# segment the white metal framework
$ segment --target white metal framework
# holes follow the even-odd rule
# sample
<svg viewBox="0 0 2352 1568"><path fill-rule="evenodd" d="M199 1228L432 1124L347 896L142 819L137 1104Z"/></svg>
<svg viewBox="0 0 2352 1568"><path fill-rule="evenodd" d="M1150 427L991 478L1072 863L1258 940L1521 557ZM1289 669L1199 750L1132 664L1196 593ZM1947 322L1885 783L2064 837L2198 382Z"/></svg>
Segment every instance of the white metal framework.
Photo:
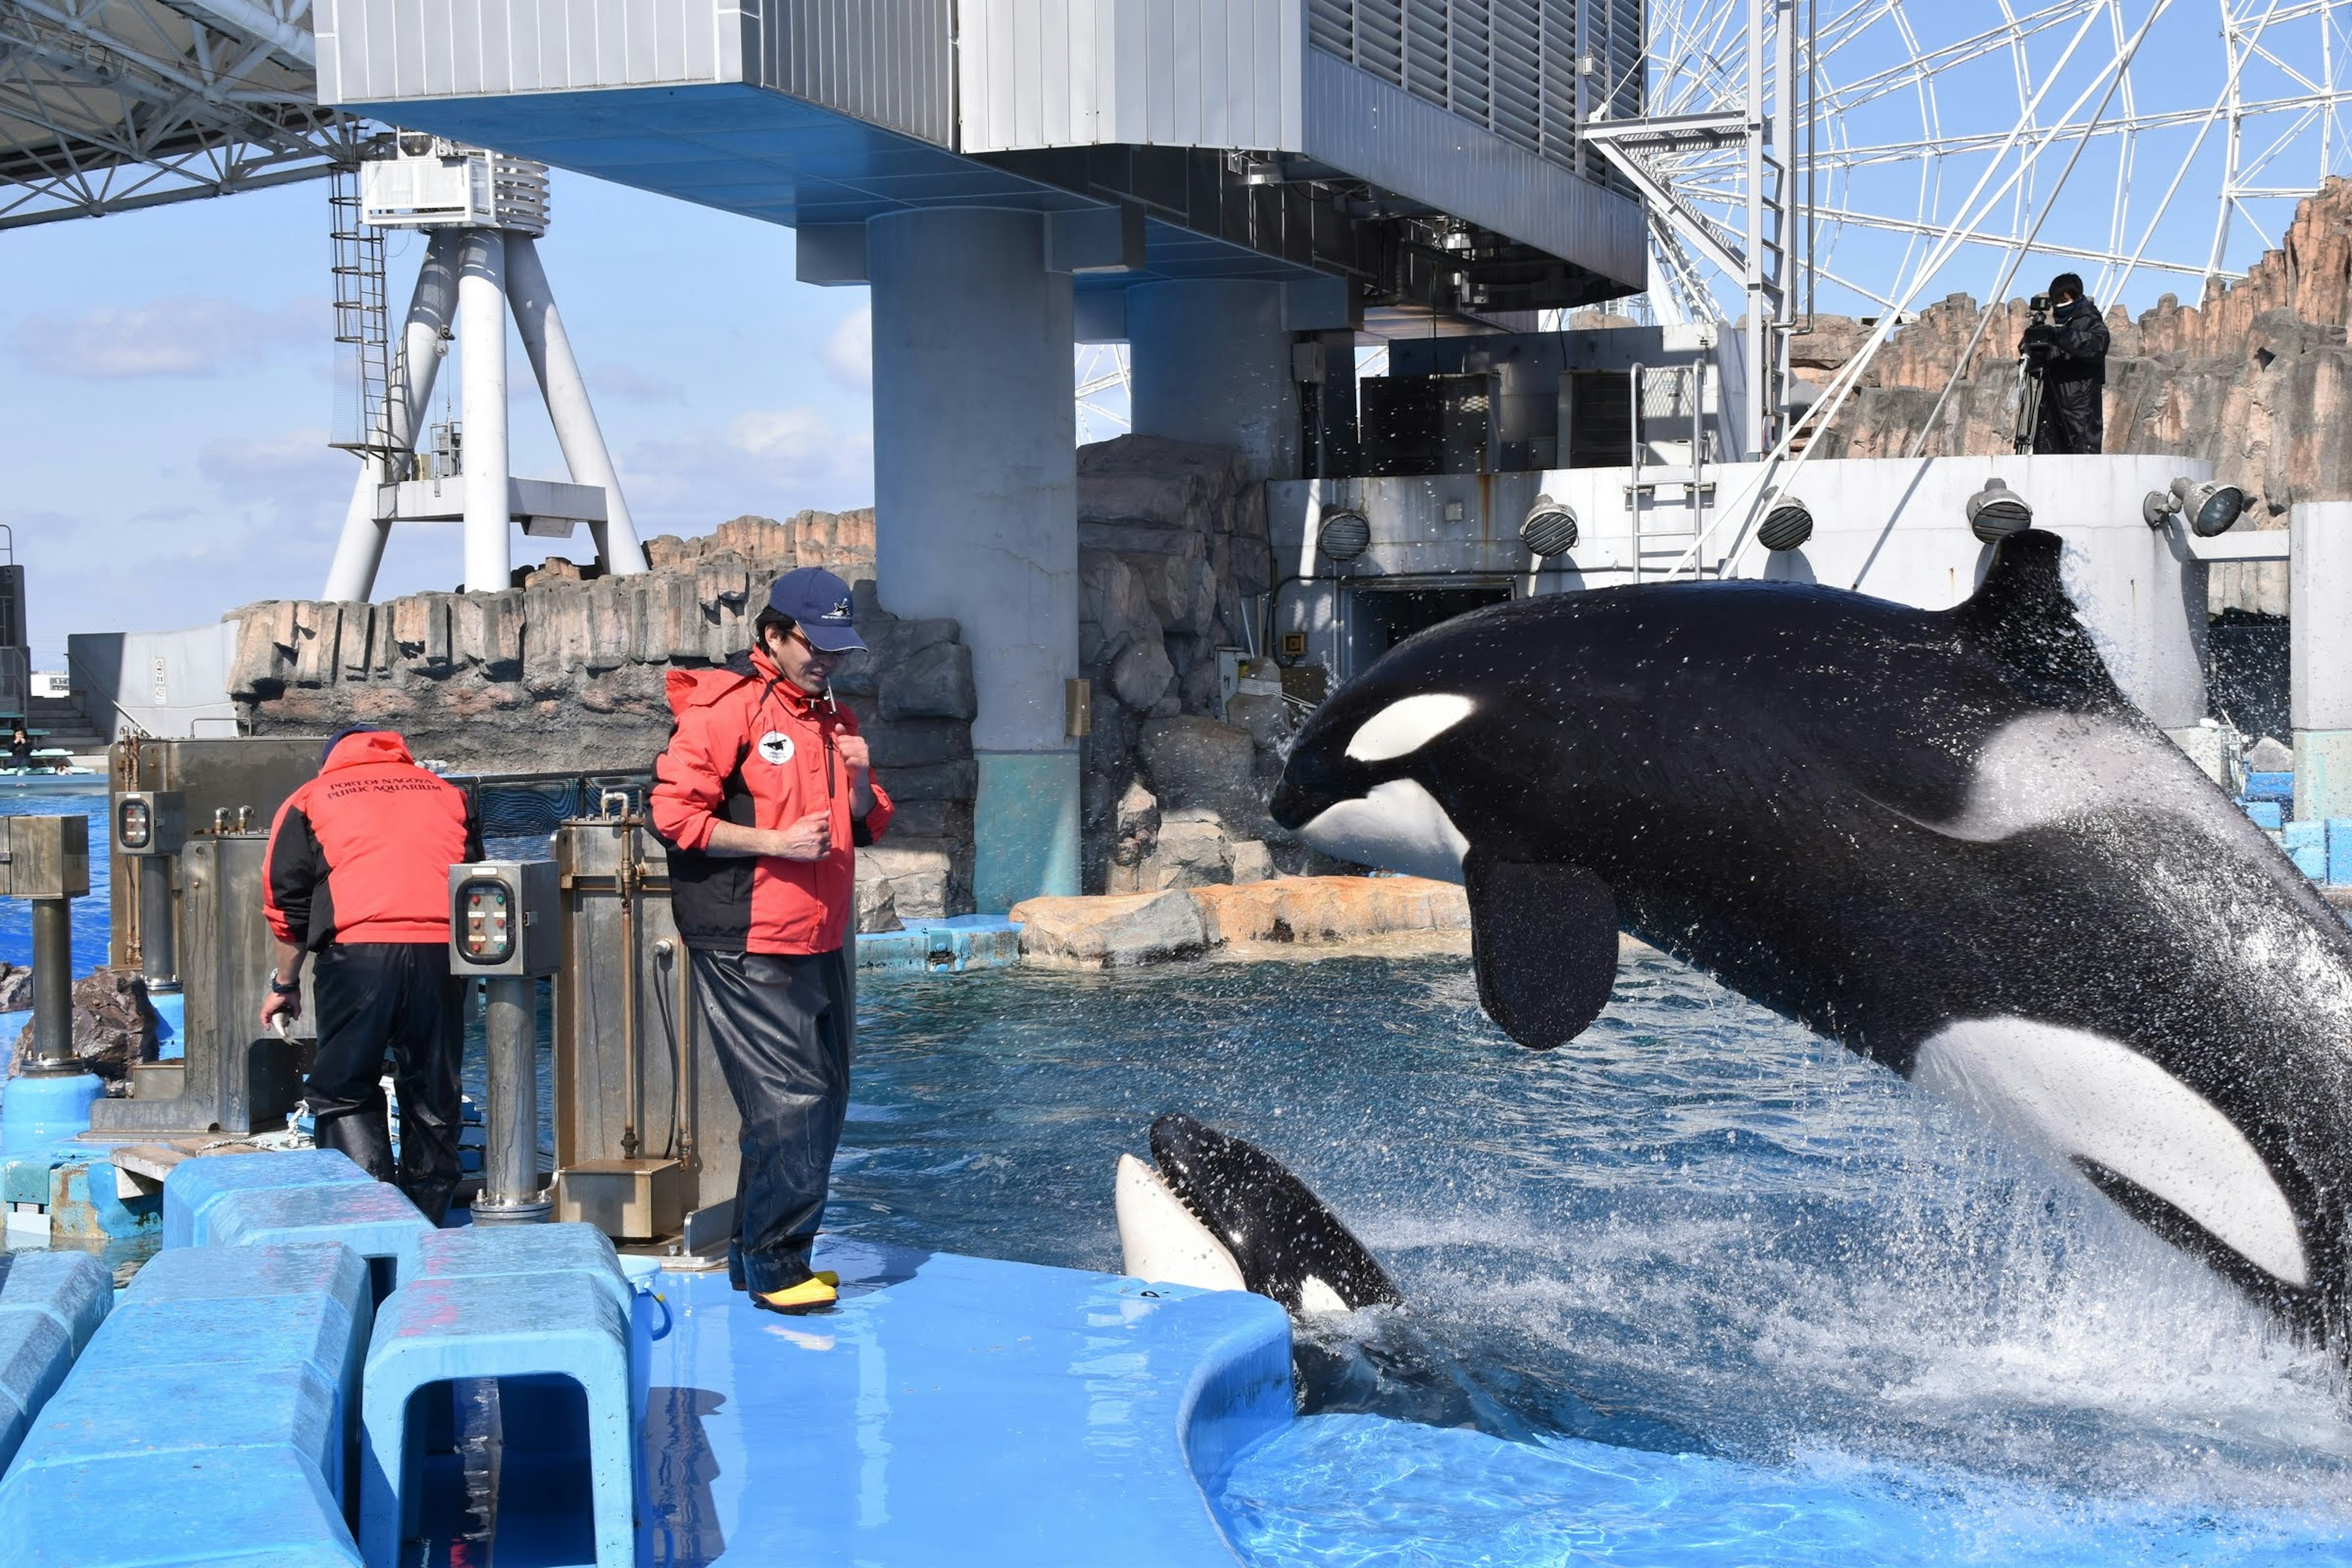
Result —
<svg viewBox="0 0 2352 1568"><path fill-rule="evenodd" d="M2280 237L2292 205L2352 163L2344 132L2352 0L1801 0L1793 68L1813 86L1809 214L1824 307L1869 314L1898 299L1964 287L1980 297L2021 258L2083 272L2095 300L2123 300L2136 279L2147 288L2232 278ZM1769 0L1650 0L1649 114L1653 122L1750 121L1758 74L1748 40L1760 31L1770 52L1788 47L1788 33L1741 15L1789 9ZM1740 233L1754 194L1747 140L1727 136L1654 150L1646 160L1680 205L1722 233ZM1727 316L1743 306L1744 279L1680 224L1653 225L1653 306L1663 313ZM1930 277L1918 270L1948 234L1961 240Z"/></svg>
<svg viewBox="0 0 2352 1568"><path fill-rule="evenodd" d="M0 227L94 216L315 178L356 156L357 122L317 106L306 0L0 0Z"/></svg>

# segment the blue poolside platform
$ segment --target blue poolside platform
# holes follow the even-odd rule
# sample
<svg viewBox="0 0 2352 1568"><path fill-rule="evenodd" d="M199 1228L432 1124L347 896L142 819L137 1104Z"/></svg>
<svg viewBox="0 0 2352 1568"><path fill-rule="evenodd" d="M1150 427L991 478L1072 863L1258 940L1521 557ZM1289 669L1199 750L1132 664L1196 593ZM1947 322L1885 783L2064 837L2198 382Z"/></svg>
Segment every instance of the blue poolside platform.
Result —
<svg viewBox="0 0 2352 1568"><path fill-rule="evenodd" d="M794 1319L757 1310L719 1274L660 1277L676 1328L655 1345L646 1446L651 1514L640 1563L830 1565L954 1563L965 1568L1116 1563L1139 1568L1236 1562L1203 1487L1241 1447L1288 1423L1292 1413L1291 1334L1282 1309L1257 1295L1202 1292L1080 1271L844 1244L821 1247L818 1262L841 1273L841 1303L827 1314Z"/></svg>

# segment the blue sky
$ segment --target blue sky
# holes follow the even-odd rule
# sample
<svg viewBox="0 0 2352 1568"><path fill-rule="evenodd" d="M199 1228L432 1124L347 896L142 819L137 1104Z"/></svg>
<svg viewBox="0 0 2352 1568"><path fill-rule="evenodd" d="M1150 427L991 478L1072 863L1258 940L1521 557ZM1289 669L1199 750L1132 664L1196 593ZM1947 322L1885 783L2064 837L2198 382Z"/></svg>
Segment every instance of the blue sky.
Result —
<svg viewBox="0 0 2352 1568"><path fill-rule="evenodd" d="M324 443L336 408L325 182L103 218L40 226L0 235L10 285L0 309L0 398L10 458L0 512L29 575L36 664L58 666L67 632L195 626L252 600L318 593L358 465ZM553 175L553 221L541 248L641 532L701 532L735 515L871 504L872 479L865 290L797 284L791 231L559 172ZM396 529L377 595L454 586L462 571L456 524ZM559 479L565 473L520 346L509 335L515 472ZM391 269L395 311L404 303L423 240L395 236ZM519 559L589 551L584 532L575 542L516 540ZM456 393L455 374L444 374L434 406Z"/></svg>
<svg viewBox="0 0 2352 1568"><path fill-rule="evenodd" d="M324 445L336 405L323 182L231 198L0 233L9 287L0 308L0 397L9 463L0 512L30 574L36 658L54 666L68 631L194 626L252 600L317 593L348 496L356 461ZM795 284L790 231L559 172L553 175L553 225L541 248L642 532L700 532L734 515L867 504L873 495L864 292ZM1856 19L1825 52L1826 150L1855 152L1935 136L2000 135L2042 83L2056 78L2034 118L2082 121L2097 110L2118 40L2165 6L2130 72L2133 107L2188 113L2132 138L2094 135L2054 197L2074 141L2060 136L1980 221L1984 231L2174 264L2134 271L2120 301L2140 310L2169 289L2192 301L2215 227L2221 141L2206 114L2228 73L2214 0L2119 0L2078 30L2082 11L2042 5L2019 44L1973 50L1958 41L2001 22L1990 0L1873 0L1832 7L1823 12ZM1965 208L1990 151L1923 161L1876 161L1823 178L1822 201L1937 229ZM2352 149L2352 135L2302 110L2248 121L2249 171L2260 184L2306 188ZM2291 99L2308 87L2318 59L2348 52L2340 35L2324 50L2316 16L2279 24L2244 75L2249 99ZM1847 228L1824 258L1837 273L1885 291L1925 254L1926 237L1885 226ZM378 595L455 584L460 571L455 524L396 532ZM517 344L510 346L516 472L551 478L564 472ZM1969 246L1919 288L1915 304L1957 290L1989 297L2008 270L2000 250ZM2292 203L2270 200L2233 224L2225 263L2242 268L2277 234ZM2062 267L2079 267L2105 301L2120 271L2044 253L2025 259L2007 292L2028 292ZM394 308L403 303L423 241L395 239ZM1716 0L1653 0L1721 28L1736 8ZM1960 61L1926 86L1904 75L1914 48ZM1878 309L1832 281L1821 289L1824 310ZM519 560L587 545L517 540Z"/></svg>

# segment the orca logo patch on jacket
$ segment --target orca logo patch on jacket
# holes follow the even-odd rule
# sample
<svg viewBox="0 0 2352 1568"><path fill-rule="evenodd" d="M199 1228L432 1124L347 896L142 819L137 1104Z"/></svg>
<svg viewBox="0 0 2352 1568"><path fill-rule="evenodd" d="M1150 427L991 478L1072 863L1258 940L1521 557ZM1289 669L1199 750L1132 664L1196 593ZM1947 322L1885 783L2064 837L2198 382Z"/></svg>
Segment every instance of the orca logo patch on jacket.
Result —
<svg viewBox="0 0 2352 1568"><path fill-rule="evenodd" d="M781 766L789 762L794 754L794 746L792 737L772 730L761 736L757 744L757 750L763 760L773 765Z"/></svg>

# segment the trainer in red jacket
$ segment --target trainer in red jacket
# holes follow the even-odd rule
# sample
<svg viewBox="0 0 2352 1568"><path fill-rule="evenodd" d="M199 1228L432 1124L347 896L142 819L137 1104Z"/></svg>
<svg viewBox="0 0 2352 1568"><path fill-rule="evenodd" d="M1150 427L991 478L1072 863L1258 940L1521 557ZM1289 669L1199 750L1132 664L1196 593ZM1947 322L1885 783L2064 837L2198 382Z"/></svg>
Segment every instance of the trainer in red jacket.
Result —
<svg viewBox="0 0 2352 1568"><path fill-rule="evenodd" d="M675 918L691 960L702 1019L741 1117L740 1169L730 1279L762 1309L797 1314L830 1305L836 1280L810 1265L845 1109L855 1010L852 931L856 849L886 831L892 814L852 714L832 700L829 679L844 659L866 647L856 634L850 589L833 573L805 567L779 578L754 625L754 648L720 669L673 672L667 684L675 727L656 766L649 816L667 846Z"/></svg>
<svg viewBox="0 0 2352 1568"><path fill-rule="evenodd" d="M319 1049L305 1089L319 1145L341 1150L378 1180L396 1183L436 1224L446 1212L458 1178L459 1068L463 1036L462 987L449 971L448 867L482 857L480 831L465 794L415 763L401 736L389 731L358 729L341 731L322 750L320 773L280 806L266 853L264 911L278 942L278 964L260 1024L300 1016L299 968L305 952L312 955ZM389 1049L402 1107L403 1140L395 1171L381 1079Z"/></svg>

